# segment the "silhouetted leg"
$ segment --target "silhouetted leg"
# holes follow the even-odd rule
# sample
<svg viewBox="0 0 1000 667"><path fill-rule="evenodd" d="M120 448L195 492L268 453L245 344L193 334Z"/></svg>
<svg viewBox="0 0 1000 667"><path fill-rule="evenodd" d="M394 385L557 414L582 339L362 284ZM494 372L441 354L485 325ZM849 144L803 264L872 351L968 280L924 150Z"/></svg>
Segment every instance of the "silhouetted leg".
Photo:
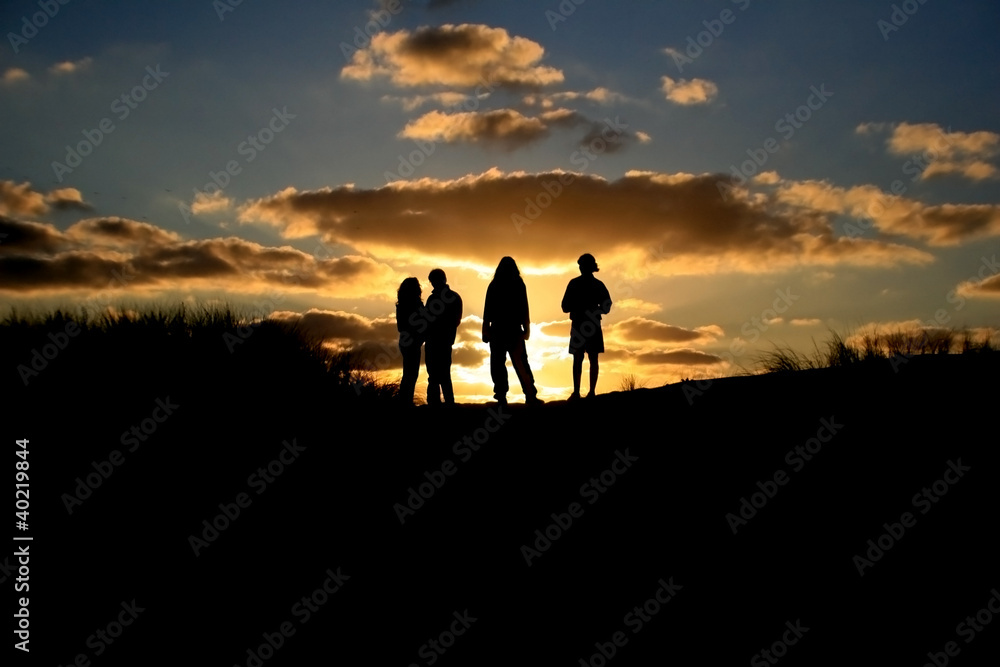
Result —
<svg viewBox="0 0 1000 667"><path fill-rule="evenodd" d="M495 338L490 341L491 358L490 363L491 375L494 385L494 397L498 400L506 400L506 395L509 389L508 376L506 365L507 349L506 341L498 340Z"/></svg>
<svg viewBox="0 0 1000 667"><path fill-rule="evenodd" d="M573 393L578 396L580 392L580 387L582 371L583 355L582 351L573 354L573 385L574 389Z"/></svg>
<svg viewBox="0 0 1000 667"><path fill-rule="evenodd" d="M534 385L533 377L527 358L525 341L521 338L513 341L510 346L510 351L511 361L521 385L522 390L527 398L534 398L537 394L537 390Z"/></svg>
<svg viewBox="0 0 1000 667"><path fill-rule="evenodd" d="M403 359L403 375L400 383L399 396L401 402L408 405L412 405L417 378L419 373L420 355L419 346L415 350L411 347L406 347L400 346Z"/></svg>
<svg viewBox="0 0 1000 667"><path fill-rule="evenodd" d="M590 388L589 395L596 395L596 387L598 378L599 368L598 353L590 352L592 353L588 353L590 380ZM582 354L581 356L581 367L582 365Z"/></svg>
<svg viewBox="0 0 1000 667"><path fill-rule="evenodd" d="M428 340L425 344L425 363L428 377L427 400L428 405L435 405L440 403L441 352L439 344Z"/></svg>
<svg viewBox="0 0 1000 667"><path fill-rule="evenodd" d="M452 353L452 346L449 344L441 348L439 357L440 367L439 373L441 377L439 381L445 404L454 404L454 395L451 375Z"/></svg>

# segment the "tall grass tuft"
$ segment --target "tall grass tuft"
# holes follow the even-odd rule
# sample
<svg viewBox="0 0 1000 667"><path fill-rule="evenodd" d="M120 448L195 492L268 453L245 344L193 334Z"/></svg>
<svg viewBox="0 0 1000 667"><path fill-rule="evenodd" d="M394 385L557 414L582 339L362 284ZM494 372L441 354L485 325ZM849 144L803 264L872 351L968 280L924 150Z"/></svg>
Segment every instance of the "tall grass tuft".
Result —
<svg viewBox="0 0 1000 667"><path fill-rule="evenodd" d="M296 385L296 393L329 398L382 400L393 398L399 386L365 370L361 360L349 351L333 351L295 325L263 318L260 314L226 305L192 306L181 304L109 308L99 312L59 310L47 312L13 310L0 319L0 349L11 358L12 366L25 369L23 385L54 390L82 382L110 396L126 389L153 386L185 387L194 390L224 392L228 400L238 401L240 395L289 397L288 385ZM40 350L51 343L53 335L63 340L66 331L74 332L65 347L36 374L30 366L32 350Z"/></svg>
<svg viewBox="0 0 1000 667"><path fill-rule="evenodd" d="M632 373L626 373L621 376L619 382L619 391L633 391L647 386L647 380L640 380L636 374Z"/></svg>
<svg viewBox="0 0 1000 667"><path fill-rule="evenodd" d="M843 368L880 362L899 357L910 357L924 355L976 354L989 355L998 351L997 332L991 329L976 335L964 330L957 332L951 329L929 328L884 332L875 327L857 334L844 336L832 329L821 353L814 340L814 353L808 356L786 346L762 353L755 360L755 373L770 373L818 368Z"/></svg>

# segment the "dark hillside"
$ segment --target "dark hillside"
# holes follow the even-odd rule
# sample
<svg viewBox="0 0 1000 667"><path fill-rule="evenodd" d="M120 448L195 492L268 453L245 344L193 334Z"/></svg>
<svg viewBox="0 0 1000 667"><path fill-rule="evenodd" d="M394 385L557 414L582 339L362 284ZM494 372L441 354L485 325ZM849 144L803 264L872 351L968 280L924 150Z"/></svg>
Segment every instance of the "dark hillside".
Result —
<svg viewBox="0 0 1000 667"><path fill-rule="evenodd" d="M761 651L785 664L923 664L953 641L962 665L986 664L1000 645L1000 626L958 626L984 609L1000 583L997 555L996 355L923 356L892 363L736 378L611 394L575 404L553 403L537 408L464 405L449 411L395 409L389 401L358 395L334 373L316 370L286 334L262 326L230 352L220 330L151 334L152 326L116 340L93 332L75 337L26 387L15 370L47 334L6 327L4 352L7 440L31 439L31 650L50 664L71 664L81 653L94 664L145 664L162 660L229 665L346 663L443 665L669 664L682 659L707 664L772 664Z"/></svg>

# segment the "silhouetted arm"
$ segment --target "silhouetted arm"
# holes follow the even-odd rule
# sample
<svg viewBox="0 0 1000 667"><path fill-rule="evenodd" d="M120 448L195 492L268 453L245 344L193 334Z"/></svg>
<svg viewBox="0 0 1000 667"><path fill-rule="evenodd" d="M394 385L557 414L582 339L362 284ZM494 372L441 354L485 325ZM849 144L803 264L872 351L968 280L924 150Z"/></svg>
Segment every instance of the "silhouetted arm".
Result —
<svg viewBox="0 0 1000 667"><path fill-rule="evenodd" d="M491 304L491 293L492 283L487 291L484 308L482 331L482 339L484 343L490 343L491 310L490 306Z"/></svg>
<svg viewBox="0 0 1000 667"><path fill-rule="evenodd" d="M523 308L524 316L522 324L524 331L524 340L528 340L530 336L530 319L529 306L526 291L526 287L522 286L523 294Z"/></svg>
<svg viewBox="0 0 1000 667"><path fill-rule="evenodd" d="M611 298L606 286L601 282L601 290L602 290L600 307L602 314L608 314L611 308L612 302Z"/></svg>

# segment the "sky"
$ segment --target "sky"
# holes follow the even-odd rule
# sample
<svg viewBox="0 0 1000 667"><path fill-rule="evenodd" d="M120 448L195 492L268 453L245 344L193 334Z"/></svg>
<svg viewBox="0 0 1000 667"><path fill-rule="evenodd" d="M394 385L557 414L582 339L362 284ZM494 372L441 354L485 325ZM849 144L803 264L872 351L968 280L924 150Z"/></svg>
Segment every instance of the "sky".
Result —
<svg viewBox="0 0 1000 667"><path fill-rule="evenodd" d="M5 309L72 307L91 313L161 304L232 304L254 315L297 323L336 349L356 349L386 379L401 374L394 314L395 292L403 278L415 276L429 295L428 271L441 267L465 304L452 373L459 401L490 399L489 349L480 338L485 290L501 257L514 257L527 285L532 325L528 355L542 399L566 398L572 388L568 320L559 303L582 253L594 254L614 305L603 321L605 340L598 393L615 391L629 374L647 386L740 373L777 346L811 353L832 335L944 328L995 338L1000 319L1000 7L994 2L685 0L673 2L590 0L359 0L342 2L9 0L0 13L0 304ZM511 401L521 392L511 371Z"/></svg>

